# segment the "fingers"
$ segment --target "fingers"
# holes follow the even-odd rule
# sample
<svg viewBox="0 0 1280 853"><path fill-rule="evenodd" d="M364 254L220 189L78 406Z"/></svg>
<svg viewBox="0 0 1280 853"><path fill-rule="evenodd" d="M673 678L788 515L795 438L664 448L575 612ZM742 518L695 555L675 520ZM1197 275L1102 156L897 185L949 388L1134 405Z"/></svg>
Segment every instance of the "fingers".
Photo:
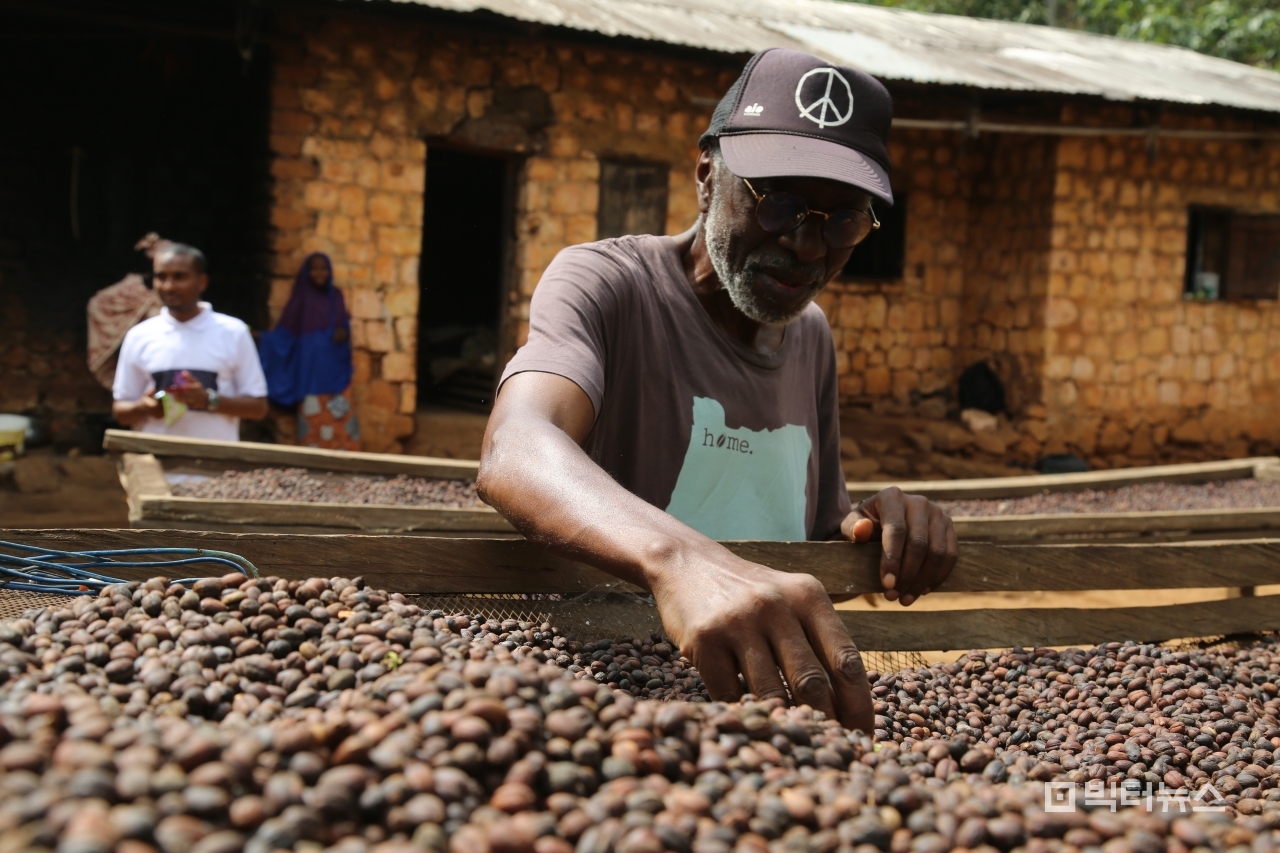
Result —
<svg viewBox="0 0 1280 853"><path fill-rule="evenodd" d="M917 598L938 587L949 575L958 555L955 537L954 527L948 515L935 505L930 504L929 508L927 553L920 572L914 582L911 592Z"/></svg>
<svg viewBox="0 0 1280 853"><path fill-rule="evenodd" d="M830 678L836 704L836 717L845 728L862 730L866 735L874 732L874 706L865 666L855 645L850 638L834 608L828 606L817 610L811 617L809 627L811 643L821 657Z"/></svg>
<svg viewBox="0 0 1280 853"><path fill-rule="evenodd" d="M851 541L860 543L869 541L874 534L875 526L874 522L870 519L865 517L857 520L853 523L848 537Z"/></svg>
<svg viewBox="0 0 1280 853"><path fill-rule="evenodd" d="M880 520L882 549L881 569L881 580L886 592L886 599L897 600L901 577L903 554L907 538L907 522L905 505L901 491L896 488L890 488L878 493L871 501Z"/></svg>
<svg viewBox="0 0 1280 853"><path fill-rule="evenodd" d="M774 637L774 652L783 672L795 703L808 705L834 719L838 719L832 683L826 668L815 652L808 633L798 620L793 619L781 627ZM829 601L825 606L834 614Z"/></svg>
<svg viewBox="0 0 1280 853"><path fill-rule="evenodd" d="M918 496L910 496L905 499L907 529L905 546L897 588L901 593L904 606L912 603L920 595L917 580L921 573L930 550L930 502Z"/></svg>
<svg viewBox="0 0 1280 853"><path fill-rule="evenodd" d="M737 651L737 657L750 692L760 699L778 698L787 699L787 691L772 649L762 636L748 637L745 646Z"/></svg>
<svg viewBox="0 0 1280 853"><path fill-rule="evenodd" d="M880 492L853 511L842 527L852 541L863 541L859 535L866 519L880 519L882 545L881 576L885 598L890 601L900 600L905 607L942 584L950 574L958 559L958 541L951 518L938 506L924 497L904 495L897 487Z"/></svg>
<svg viewBox="0 0 1280 853"><path fill-rule="evenodd" d="M741 693L738 677L738 668L733 656L723 647L714 647L695 655L694 662L712 700L730 702L740 699Z"/></svg>

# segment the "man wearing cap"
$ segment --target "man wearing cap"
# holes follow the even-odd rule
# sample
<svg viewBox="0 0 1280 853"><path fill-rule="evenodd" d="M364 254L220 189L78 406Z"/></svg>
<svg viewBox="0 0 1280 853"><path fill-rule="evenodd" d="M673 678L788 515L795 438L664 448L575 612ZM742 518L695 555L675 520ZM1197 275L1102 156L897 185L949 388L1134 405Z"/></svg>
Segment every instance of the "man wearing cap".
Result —
<svg viewBox="0 0 1280 853"><path fill-rule="evenodd" d="M856 245L877 227L873 204L892 205L886 144L892 103L882 84L863 73L790 50L770 49L754 56L713 114L695 169L701 216L691 229L677 236L630 236L567 248L549 265L532 298L529 339L507 366L486 435L478 482L482 496L530 539L653 591L666 629L698 668L713 699L739 697L739 673L757 697L791 696L869 733L873 730L872 699L861 661L820 583L808 575L775 571L735 556L715 540L865 540L882 535L881 575L887 597L908 605L943 582L956 562L957 541L949 516L926 499L889 489L851 508L840 464L837 376L830 328L812 298L842 269Z"/></svg>

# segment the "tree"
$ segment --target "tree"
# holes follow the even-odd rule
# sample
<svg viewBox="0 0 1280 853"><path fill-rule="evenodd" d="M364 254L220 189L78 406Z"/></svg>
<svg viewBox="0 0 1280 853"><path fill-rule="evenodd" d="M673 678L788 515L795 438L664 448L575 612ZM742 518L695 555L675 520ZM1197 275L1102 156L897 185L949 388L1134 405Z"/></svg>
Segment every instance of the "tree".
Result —
<svg viewBox="0 0 1280 853"><path fill-rule="evenodd" d="M1020 0L860 0L880 5L914 10L1038 24L1049 24L1142 41L1182 46L1207 54L1280 71L1280 0L1212 0L1206 3L1193 0Z"/></svg>

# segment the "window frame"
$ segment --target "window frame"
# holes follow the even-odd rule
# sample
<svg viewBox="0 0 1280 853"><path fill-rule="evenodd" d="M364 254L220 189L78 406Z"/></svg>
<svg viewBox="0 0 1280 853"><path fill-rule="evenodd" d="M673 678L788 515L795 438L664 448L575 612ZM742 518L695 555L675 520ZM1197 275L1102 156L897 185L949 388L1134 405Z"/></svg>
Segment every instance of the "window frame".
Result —
<svg viewBox="0 0 1280 853"><path fill-rule="evenodd" d="M1280 235L1280 212L1261 212L1221 206L1192 204L1187 207L1187 239L1184 269L1184 298L1190 300L1232 302L1275 301L1280 298L1280 264L1271 282L1259 287L1251 278L1253 267L1251 262L1260 259L1254 255L1254 241L1260 234L1264 242L1269 232ZM1216 295L1206 297L1198 284L1199 275L1216 270L1219 276ZM1211 265L1205 257L1207 237L1211 230L1217 232L1217 257Z"/></svg>
<svg viewBox="0 0 1280 853"><path fill-rule="evenodd" d="M670 210L670 184L671 164L667 162L624 157L601 157L598 162L600 171L597 183L597 240L634 234L652 234L663 235L667 233L667 222ZM605 174L611 169L656 170L662 172L663 178L661 183L662 199L660 207L655 214L660 221L655 231L629 231L624 229L618 233L612 233L613 229L606 229L606 217L611 214L607 209L606 194L611 184Z"/></svg>

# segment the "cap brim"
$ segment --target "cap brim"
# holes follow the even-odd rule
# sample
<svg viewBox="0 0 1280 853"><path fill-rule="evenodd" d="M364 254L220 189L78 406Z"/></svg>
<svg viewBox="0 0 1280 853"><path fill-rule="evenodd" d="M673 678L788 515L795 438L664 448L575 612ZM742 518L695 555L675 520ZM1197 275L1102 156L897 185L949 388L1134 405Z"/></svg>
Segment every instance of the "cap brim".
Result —
<svg viewBox="0 0 1280 853"><path fill-rule="evenodd" d="M730 170L735 174L745 178L788 177L810 177L828 179L846 183L866 191L892 206L893 199L888 172L872 159L847 146L818 138L778 133L753 133L720 136L720 149Z"/></svg>

